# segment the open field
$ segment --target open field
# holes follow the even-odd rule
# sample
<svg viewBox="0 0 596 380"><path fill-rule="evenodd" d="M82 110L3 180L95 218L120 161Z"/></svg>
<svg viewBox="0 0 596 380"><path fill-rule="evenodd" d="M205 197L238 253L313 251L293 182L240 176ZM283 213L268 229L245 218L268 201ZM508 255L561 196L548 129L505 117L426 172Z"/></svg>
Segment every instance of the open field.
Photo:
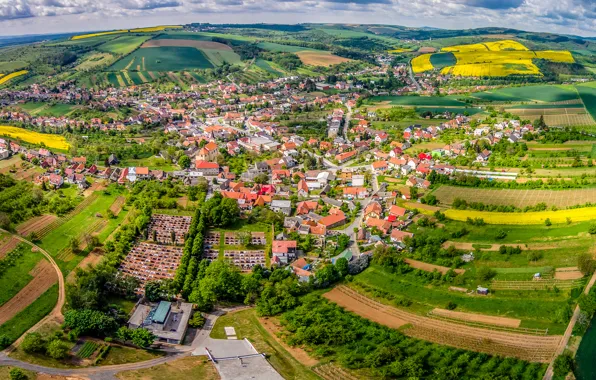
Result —
<svg viewBox="0 0 596 380"><path fill-rule="evenodd" d="M422 54L412 59L411 63L412 67L414 73L421 73L423 72L432 70L434 68L431 62L431 55L433 54Z"/></svg>
<svg viewBox="0 0 596 380"><path fill-rule="evenodd" d="M15 265L10 267L0 277L0 289L3 289L0 293L0 305L4 305L22 290L35 277L32 274L34 269L43 259L42 253L32 252L30 246L25 244L21 244L10 250L16 253L20 253L20 257L15 260ZM10 241L15 241L10 238L9 237Z"/></svg>
<svg viewBox="0 0 596 380"><path fill-rule="evenodd" d="M115 54L120 55L125 55L130 53L150 38L149 36L144 36L124 35L119 37L105 43L98 47L97 50Z"/></svg>
<svg viewBox="0 0 596 380"><path fill-rule="evenodd" d="M203 356L189 356L166 363L145 369L125 371L116 374L117 378L123 380L175 380L198 379L218 379L219 376L215 367L207 357Z"/></svg>
<svg viewBox="0 0 596 380"><path fill-rule="evenodd" d="M156 39L148 41L141 46L142 48L167 47L193 47L203 52L214 66L219 66L225 63L232 64L237 64L241 62L239 55L234 52L230 46L217 42L193 39L177 39L170 38L166 39Z"/></svg>
<svg viewBox="0 0 596 380"><path fill-rule="evenodd" d="M596 219L596 207L587 207L583 208L553 211L514 213L487 212L470 210L459 210L449 209L444 212L447 218L461 221L465 221L469 218L482 218L486 224L500 224L505 225L514 224L523 225L544 224L546 219L550 219L551 223L555 224L566 223L568 218L575 222L586 221Z"/></svg>
<svg viewBox="0 0 596 380"><path fill-rule="evenodd" d="M522 320L503 317L496 317L483 315L479 314L467 313L450 310L436 308L431 311L432 315L437 315L455 319L458 319L466 321L475 322L498 325L507 327L511 327L515 328L520 327L521 321Z"/></svg>
<svg viewBox="0 0 596 380"><path fill-rule="evenodd" d="M67 150L70 146L63 135L44 134L33 131L11 126L0 126L0 136L5 136L24 141L28 143L40 145L42 142L46 147L61 150Z"/></svg>
<svg viewBox="0 0 596 380"><path fill-rule="evenodd" d="M586 108L592 117L592 118L596 120L596 88L589 86L578 85L576 88Z"/></svg>
<svg viewBox="0 0 596 380"><path fill-rule="evenodd" d="M106 53L94 53L86 58L83 62L76 66L75 69L81 71L89 70L102 65L106 65L112 62L113 58L112 54Z"/></svg>
<svg viewBox="0 0 596 380"><path fill-rule="evenodd" d="M7 254L17 247L20 242L17 238L10 236L11 237L6 237L2 239L0 239L0 259L4 258Z"/></svg>
<svg viewBox="0 0 596 380"><path fill-rule="evenodd" d="M13 79L19 77L28 73L28 71L26 70L22 70L20 71L14 72L9 74L0 76L0 85L7 83Z"/></svg>
<svg viewBox="0 0 596 380"><path fill-rule="evenodd" d="M132 33L150 33L163 31L167 29L179 29L183 26L171 25L167 25L165 26L161 26L141 28L131 29L125 29L112 31L93 33L86 34L74 36L70 40L78 40L97 37L115 34Z"/></svg>
<svg viewBox="0 0 596 380"><path fill-rule="evenodd" d="M296 53L303 63L307 65L320 66L326 67L345 62L349 62L350 59L334 55L329 52L323 51L301 51Z"/></svg>
<svg viewBox="0 0 596 380"><path fill-rule="evenodd" d="M110 70L121 71L139 65L147 71L174 71L194 69L205 69L214 67L203 52L193 47L163 46L165 47L154 47L142 48L137 50L118 61L110 67Z"/></svg>
<svg viewBox="0 0 596 380"><path fill-rule="evenodd" d="M226 339L224 327L234 327L237 335L238 339L248 338L258 351L267 353L269 355L268 360L273 367L286 379L320 379L309 368L298 360L279 343L270 333L267 328L261 325L254 309L249 309L227 314L218 318L211 332L211 337L217 339Z"/></svg>
<svg viewBox="0 0 596 380"><path fill-rule="evenodd" d="M525 360L539 362L549 362L552 358L561 339L561 336L539 336L486 329L468 326L416 315L378 302L364 296L352 289L345 286L339 286L324 294L324 297L340 306L349 305L353 312L366 318L365 314L376 314L380 324L390 327L389 324L396 325L401 321L412 326L402 330L406 335L444 345L496 355L515 357Z"/></svg>
<svg viewBox="0 0 596 380"><path fill-rule="evenodd" d="M453 96L438 97L426 96L377 96L370 99L370 103L385 103L391 105L405 106L450 107L466 107L467 104L458 100Z"/></svg>
<svg viewBox="0 0 596 380"><path fill-rule="evenodd" d="M54 285L44 292L41 296L10 320L0 326L0 335L6 334L12 342L19 337L26 331L38 322L54 308L58 298L58 285Z"/></svg>
<svg viewBox="0 0 596 380"><path fill-rule="evenodd" d="M416 269L419 269L430 272L438 271L444 275L452 269L450 268L431 264L416 260L405 258L404 260L407 264ZM460 274L466 273L464 269L454 269L455 273Z"/></svg>
<svg viewBox="0 0 596 380"><path fill-rule="evenodd" d="M443 205L451 205L456 198L465 199L468 203L479 202L491 205L500 205L507 206L511 205L519 208L523 208L527 206L534 206L540 203L544 203L548 206L555 206L559 208L565 208L578 205L583 205L589 202L595 202L596 198L596 188L561 190L529 190L507 189L492 189L472 188L443 185L432 192Z"/></svg>
<svg viewBox="0 0 596 380"><path fill-rule="evenodd" d="M34 278L7 302L0 307L0 325L4 324L25 309L36 300L58 281L56 272L50 263L43 258L30 273Z"/></svg>
<svg viewBox="0 0 596 380"><path fill-rule="evenodd" d="M532 86L514 87L504 88L471 94L471 97L478 98L485 101L492 102L526 102L530 101L537 102L561 102L572 101L576 102L579 97L577 92L574 87L570 86L556 85L534 85Z"/></svg>

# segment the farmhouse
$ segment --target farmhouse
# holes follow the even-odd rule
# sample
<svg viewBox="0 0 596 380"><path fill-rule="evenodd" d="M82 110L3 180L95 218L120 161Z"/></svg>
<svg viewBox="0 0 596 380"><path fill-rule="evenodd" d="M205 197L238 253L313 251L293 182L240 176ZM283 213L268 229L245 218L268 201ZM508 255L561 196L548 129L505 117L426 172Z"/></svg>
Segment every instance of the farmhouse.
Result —
<svg viewBox="0 0 596 380"><path fill-rule="evenodd" d="M181 302L174 303L162 301L157 304L138 304L127 326L131 329L144 328L152 332L156 337L156 341L174 344L181 344L187 331L188 321L192 312L192 304Z"/></svg>

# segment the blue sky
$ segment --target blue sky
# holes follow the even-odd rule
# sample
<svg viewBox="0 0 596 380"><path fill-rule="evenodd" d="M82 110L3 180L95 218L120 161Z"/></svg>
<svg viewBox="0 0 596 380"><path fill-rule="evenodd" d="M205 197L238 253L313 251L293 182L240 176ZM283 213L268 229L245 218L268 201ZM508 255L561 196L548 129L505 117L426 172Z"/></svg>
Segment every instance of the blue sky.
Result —
<svg viewBox="0 0 596 380"><path fill-rule="evenodd" d="M392 24L415 27L424 26L455 29L483 27L487 26L588 36L596 36L596 0L305 0L78 0L0 0L0 35L72 32L195 22L226 23L299 23L303 22L334 23Z"/></svg>

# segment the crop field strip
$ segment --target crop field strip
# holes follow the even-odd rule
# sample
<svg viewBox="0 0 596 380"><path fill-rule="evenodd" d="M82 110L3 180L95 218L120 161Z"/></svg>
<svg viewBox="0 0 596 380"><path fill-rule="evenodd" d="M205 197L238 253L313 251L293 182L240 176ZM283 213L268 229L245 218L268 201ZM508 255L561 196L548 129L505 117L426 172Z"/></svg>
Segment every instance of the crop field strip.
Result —
<svg viewBox="0 0 596 380"><path fill-rule="evenodd" d="M336 286L332 291L325 293L324 297L341 306L344 300L349 299L356 301L360 305L358 310L349 310L358 314L364 310L374 310L380 320L376 322L387 325L390 319L395 318L403 322L403 325L409 324L413 326L402 331L406 335L444 345L496 355L515 357L524 360L540 362L549 362L553 357L562 336L543 336L506 332L468 326L460 324L417 315L388 306L371 299L346 286Z"/></svg>
<svg viewBox="0 0 596 380"><path fill-rule="evenodd" d="M507 281L493 280L490 287L491 289L500 290L547 290L552 289L555 287L562 290L569 290L581 286L583 282L582 280L568 280L546 279L541 280L519 281Z"/></svg>
<svg viewBox="0 0 596 380"><path fill-rule="evenodd" d="M87 245L83 240L86 235L93 235L99 233L108 223L108 221L104 219L99 219L92 224L86 227L77 237L80 243L80 250L85 249ZM56 255L56 259L58 259L65 262L69 262L75 258L75 254L71 247L67 247L62 250Z"/></svg>
<svg viewBox="0 0 596 380"><path fill-rule="evenodd" d="M596 203L596 188L560 190L529 190L507 189L494 189L472 188L443 185L436 189L433 193L442 204L451 205L456 198L465 199L468 203L479 202L486 204L507 206L512 205L521 208L528 206L534 206L540 203L546 203L547 206L555 206L559 208L566 208L572 206L581 205L591 202Z"/></svg>
<svg viewBox="0 0 596 380"><path fill-rule="evenodd" d="M46 236L52 231L57 228L71 219L79 213L93 202L99 197L99 193L93 193L78 204L70 213L63 217L58 218L37 232L38 238L42 239Z"/></svg>

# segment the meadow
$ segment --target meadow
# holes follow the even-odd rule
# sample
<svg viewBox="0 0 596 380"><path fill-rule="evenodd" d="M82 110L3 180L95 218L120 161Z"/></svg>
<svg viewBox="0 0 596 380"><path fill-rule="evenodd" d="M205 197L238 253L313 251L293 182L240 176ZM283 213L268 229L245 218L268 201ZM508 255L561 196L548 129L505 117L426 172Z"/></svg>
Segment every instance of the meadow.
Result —
<svg viewBox="0 0 596 380"><path fill-rule="evenodd" d="M150 36L123 35L119 37L105 43L99 46L97 50L110 53L121 55L126 55L130 53L150 38Z"/></svg>
<svg viewBox="0 0 596 380"><path fill-rule="evenodd" d="M23 141L29 143L38 145L42 144L51 149L68 150L70 146L63 135L44 134L33 131L11 126L0 126L0 136L5 136Z"/></svg>
<svg viewBox="0 0 596 380"><path fill-rule="evenodd" d="M135 51L129 55L116 62L109 70L119 71L128 70L139 65L142 71L176 71L192 69L205 69L214 67L204 53L197 49L192 47L156 47L154 48L142 48Z"/></svg>
<svg viewBox="0 0 596 380"><path fill-rule="evenodd" d="M503 88L484 92L474 93L470 96L489 102L524 102L528 101L543 102L554 102L577 101L579 98L577 91L572 86L552 85L539 85L535 86L528 86Z"/></svg>
<svg viewBox="0 0 596 380"><path fill-rule="evenodd" d="M576 88L580 97L584 104L587 110L595 121L596 119L596 88L591 86L577 85Z"/></svg>
<svg viewBox="0 0 596 380"><path fill-rule="evenodd" d="M10 267L4 274L0 276L0 289L3 289L0 293L0 305L2 305L8 301L30 282L34 278L29 273L44 256L40 253L31 251L31 246L24 244L20 244L12 252L19 252L21 255L16 261L15 265Z"/></svg>

